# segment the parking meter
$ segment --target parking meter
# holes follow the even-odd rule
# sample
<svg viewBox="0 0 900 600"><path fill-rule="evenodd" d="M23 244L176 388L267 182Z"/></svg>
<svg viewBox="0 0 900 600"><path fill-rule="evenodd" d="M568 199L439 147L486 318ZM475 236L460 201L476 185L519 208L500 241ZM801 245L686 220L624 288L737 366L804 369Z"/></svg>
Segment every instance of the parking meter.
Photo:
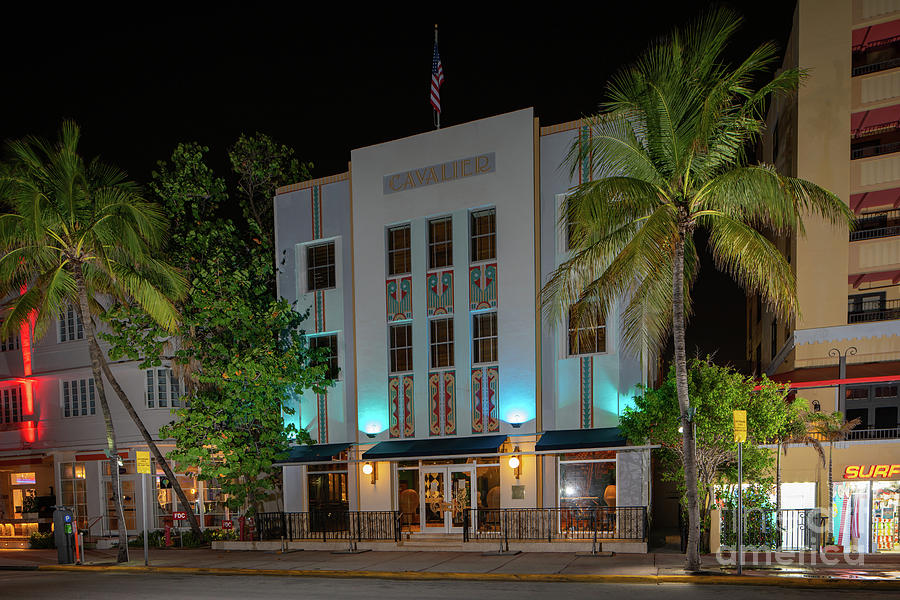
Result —
<svg viewBox="0 0 900 600"><path fill-rule="evenodd" d="M55 506L53 514L54 533L54 537L58 553L58 564L70 564L75 563L76 525L73 512L70 508L62 506Z"/></svg>

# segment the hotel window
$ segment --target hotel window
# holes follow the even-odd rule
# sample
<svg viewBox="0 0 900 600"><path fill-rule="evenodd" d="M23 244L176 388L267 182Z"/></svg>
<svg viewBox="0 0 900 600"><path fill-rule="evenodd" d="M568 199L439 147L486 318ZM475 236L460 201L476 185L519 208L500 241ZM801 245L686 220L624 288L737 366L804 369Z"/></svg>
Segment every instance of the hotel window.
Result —
<svg viewBox="0 0 900 600"><path fill-rule="evenodd" d="M496 258L496 212L494 208L471 212L470 235L471 233L471 262L476 262L488 260Z"/></svg>
<svg viewBox="0 0 900 600"><path fill-rule="evenodd" d="M22 409L22 387L18 386L4 389L0 393L0 423L7 424L14 423L18 423L23 420Z"/></svg>
<svg viewBox="0 0 900 600"><path fill-rule="evenodd" d="M66 381L62 382L63 390L63 417L69 417L86 416L95 414L95 398L94 381L91 377L90 379L85 379Z"/></svg>
<svg viewBox="0 0 900 600"><path fill-rule="evenodd" d="M75 308L70 305L60 315L58 321L58 338L59 342L64 342L76 340L84 338L83 324Z"/></svg>
<svg viewBox="0 0 900 600"><path fill-rule="evenodd" d="M605 320L598 315L592 317L582 317L588 321L577 327L571 308L568 320L568 354L571 356L606 352L606 333Z"/></svg>
<svg viewBox="0 0 900 600"><path fill-rule="evenodd" d="M406 324L394 325L389 328L390 346L390 372L395 373L413 371L412 335L412 325L408 323Z"/></svg>
<svg viewBox="0 0 900 600"><path fill-rule="evenodd" d="M151 369L146 371L146 400L148 408L180 408L182 393L180 382L175 376L171 369L163 368Z"/></svg>
<svg viewBox="0 0 900 600"><path fill-rule="evenodd" d="M498 338L497 315L496 310L492 312L473 314L473 364L496 363L498 360Z"/></svg>
<svg viewBox="0 0 900 600"><path fill-rule="evenodd" d="M430 320L430 346L431 368L436 369L454 366L454 343L453 318L442 318Z"/></svg>
<svg viewBox="0 0 900 600"><path fill-rule="evenodd" d="M314 350L321 349L325 350L326 358L324 358L323 363L326 367L326 371L325 375L328 379L337 380L340 374L338 360L338 347L337 334L314 336L309 338L310 348Z"/></svg>
<svg viewBox="0 0 900 600"><path fill-rule="evenodd" d="M63 505L74 507L75 517L78 529L86 529L88 525L85 462L61 463L61 472L60 479Z"/></svg>
<svg viewBox="0 0 900 600"><path fill-rule="evenodd" d="M408 224L389 228L387 233L388 237L388 271L389 275L407 274L411 272L411 249L410 226Z"/></svg>
<svg viewBox="0 0 900 600"><path fill-rule="evenodd" d="M0 339L0 352L12 351L20 349L20 335L17 333L10 333L6 338Z"/></svg>
<svg viewBox="0 0 900 600"><path fill-rule="evenodd" d="M439 218L428 221L428 233L429 269L436 269L452 265L452 220L450 216Z"/></svg>
<svg viewBox="0 0 900 600"><path fill-rule="evenodd" d="M312 245L307 247L307 291L313 291L333 288L336 286L335 263L335 242L327 242L327 243Z"/></svg>

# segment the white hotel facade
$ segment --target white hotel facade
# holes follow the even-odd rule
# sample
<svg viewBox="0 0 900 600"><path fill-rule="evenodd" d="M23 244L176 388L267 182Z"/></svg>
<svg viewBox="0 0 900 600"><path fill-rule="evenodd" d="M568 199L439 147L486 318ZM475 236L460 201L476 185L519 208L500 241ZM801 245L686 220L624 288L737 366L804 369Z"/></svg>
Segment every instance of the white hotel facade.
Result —
<svg viewBox="0 0 900 600"><path fill-rule="evenodd" d="M541 128L531 108L351 151L348 172L280 188L274 201L280 294L310 314L308 332L312 344L333 349L336 384L323 395L308 393L297 400L294 418L319 443L295 448L284 466L284 510L292 513L320 510L399 511L410 535L460 533L466 510L596 507L649 507L651 494L649 449L628 446L617 431L618 417L642 381L641 358L627 353L622 345L619 311L576 348L566 324L554 325L542 320L537 299L542 283L567 254L557 226L560 201L583 174L570 179L562 158L582 131L579 121Z"/></svg>

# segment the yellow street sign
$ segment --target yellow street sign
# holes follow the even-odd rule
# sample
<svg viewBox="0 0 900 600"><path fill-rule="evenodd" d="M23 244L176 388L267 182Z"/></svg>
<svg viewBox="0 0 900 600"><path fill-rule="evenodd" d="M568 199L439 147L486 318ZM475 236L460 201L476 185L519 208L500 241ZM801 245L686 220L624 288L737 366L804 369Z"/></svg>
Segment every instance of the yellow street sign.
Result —
<svg viewBox="0 0 900 600"><path fill-rule="evenodd" d="M137 473L142 474L151 474L151 470L150 451L136 451L136 461Z"/></svg>
<svg viewBox="0 0 900 600"><path fill-rule="evenodd" d="M745 410L734 410L733 413L734 435L734 442L746 442L747 438L747 415Z"/></svg>

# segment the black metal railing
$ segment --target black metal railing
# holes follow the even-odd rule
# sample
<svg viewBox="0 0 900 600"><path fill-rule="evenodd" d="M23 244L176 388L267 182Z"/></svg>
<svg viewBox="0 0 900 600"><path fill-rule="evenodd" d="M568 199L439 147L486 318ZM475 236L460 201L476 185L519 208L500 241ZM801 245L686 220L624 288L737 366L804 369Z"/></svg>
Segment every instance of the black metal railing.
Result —
<svg viewBox="0 0 900 600"><path fill-rule="evenodd" d="M821 546L826 520L819 509L783 509L779 511L772 509L748 508L744 510L743 547L749 550L772 550L797 551L816 550ZM737 510L725 510L721 511L721 546L735 550L737 541Z"/></svg>
<svg viewBox="0 0 900 600"><path fill-rule="evenodd" d="M900 235L900 210L889 210L870 213L859 216L856 220L856 226L854 230L850 232L850 241L854 241L872 239Z"/></svg>
<svg viewBox="0 0 900 600"><path fill-rule="evenodd" d="M288 541L299 540L353 540L362 541L389 540L400 541L401 519L402 514L398 511L313 511L306 512L279 512L259 513L256 517L257 537L261 540L273 540L283 538Z"/></svg>
<svg viewBox="0 0 900 600"><path fill-rule="evenodd" d="M900 151L900 142L892 142L888 143L867 146L863 146L856 148L851 148L851 159L853 160L893 153Z"/></svg>
<svg viewBox="0 0 900 600"><path fill-rule="evenodd" d="M846 440L868 440L891 439L896 439L900 438L900 426L891 428L855 428L848 432Z"/></svg>
<svg viewBox="0 0 900 600"><path fill-rule="evenodd" d="M647 511L645 506L629 507L561 508L465 509L463 532L464 541L483 540L545 540L549 542L556 540L623 540L646 541L648 532Z"/></svg>
<svg viewBox="0 0 900 600"><path fill-rule="evenodd" d="M900 300L886 300L883 304L876 308L868 309L852 310L848 311L848 324L856 323L880 321L900 319Z"/></svg>
<svg viewBox="0 0 900 600"><path fill-rule="evenodd" d="M896 57L872 63L857 66L852 68L852 76L857 76L877 72L894 68L900 66L900 57Z"/></svg>

